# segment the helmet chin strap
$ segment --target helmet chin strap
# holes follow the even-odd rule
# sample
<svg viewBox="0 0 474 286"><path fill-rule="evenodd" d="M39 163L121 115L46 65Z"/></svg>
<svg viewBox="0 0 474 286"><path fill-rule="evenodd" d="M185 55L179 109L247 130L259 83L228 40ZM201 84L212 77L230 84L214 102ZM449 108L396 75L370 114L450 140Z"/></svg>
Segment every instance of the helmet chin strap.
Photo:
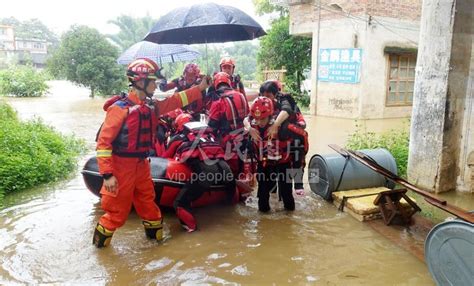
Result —
<svg viewBox="0 0 474 286"><path fill-rule="evenodd" d="M153 97L153 93L149 93L147 90L148 85L151 81L150 79L146 78L144 80L144 88L139 87L136 83L137 82L132 82L131 86L132 86L138 90L144 92L146 96L147 97L151 98Z"/></svg>

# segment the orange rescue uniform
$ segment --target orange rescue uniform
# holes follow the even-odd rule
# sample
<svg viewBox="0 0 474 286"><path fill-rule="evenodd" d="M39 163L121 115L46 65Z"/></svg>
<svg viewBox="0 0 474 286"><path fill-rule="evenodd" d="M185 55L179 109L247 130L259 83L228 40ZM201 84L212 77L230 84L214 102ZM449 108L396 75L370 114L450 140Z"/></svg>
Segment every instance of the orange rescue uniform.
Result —
<svg viewBox="0 0 474 286"><path fill-rule="evenodd" d="M114 154L114 142L122 129L130 111L130 107L123 107L114 104L107 109L107 114L97 140L97 157L100 174L113 174L116 178L118 182L118 190L114 193L109 193L103 185L101 192L102 196L101 204L102 208L106 213L99 219L99 224L112 232L124 224L131 209L132 202L138 214L144 221L161 221L161 214L160 210L154 201L155 197L155 193L151 175L149 160L145 156L137 157ZM144 104L146 103L140 100L136 94L132 91L127 96L128 101L141 107L146 106L154 113L152 119L151 137L153 139L159 116L179 108L183 107L196 100L201 99L202 95L199 87L194 87L185 91L178 92L163 100L154 100L152 108Z"/></svg>

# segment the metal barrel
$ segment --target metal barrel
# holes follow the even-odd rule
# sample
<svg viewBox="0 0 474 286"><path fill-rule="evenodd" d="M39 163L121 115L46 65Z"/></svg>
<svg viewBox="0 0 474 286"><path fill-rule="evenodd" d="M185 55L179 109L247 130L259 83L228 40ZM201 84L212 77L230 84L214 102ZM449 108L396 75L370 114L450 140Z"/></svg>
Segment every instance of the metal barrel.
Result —
<svg viewBox="0 0 474 286"><path fill-rule="evenodd" d="M474 273L474 224L458 219L454 220L448 221L436 225L429 233L425 242L425 260L428 266L430 272L437 285L473 285Z"/></svg>
<svg viewBox="0 0 474 286"><path fill-rule="evenodd" d="M385 186L392 189L395 185L393 182L389 181L383 176L375 172L353 159L347 158L337 154L322 155L318 154L313 155L308 166L308 179L311 190L316 194L322 197L326 200L332 201L332 192L337 191ZM381 148L377 149L365 149L359 151L369 156L379 164L395 174L397 174L397 166L394 158L388 150Z"/></svg>

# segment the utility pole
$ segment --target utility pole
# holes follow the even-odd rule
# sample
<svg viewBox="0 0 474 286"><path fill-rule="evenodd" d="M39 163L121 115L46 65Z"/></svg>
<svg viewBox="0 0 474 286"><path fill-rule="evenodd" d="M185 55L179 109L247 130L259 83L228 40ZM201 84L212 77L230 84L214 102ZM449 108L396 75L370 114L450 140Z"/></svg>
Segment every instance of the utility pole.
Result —
<svg viewBox="0 0 474 286"><path fill-rule="evenodd" d="M317 39L316 48L316 68L315 66L316 72L315 84L314 93L314 101L313 105L314 111L311 112L312 114L317 115L317 103L318 95L319 75L319 56L320 38L320 34L321 14L321 0L318 0L318 6L317 4L318 12L318 19L317 30L316 41Z"/></svg>

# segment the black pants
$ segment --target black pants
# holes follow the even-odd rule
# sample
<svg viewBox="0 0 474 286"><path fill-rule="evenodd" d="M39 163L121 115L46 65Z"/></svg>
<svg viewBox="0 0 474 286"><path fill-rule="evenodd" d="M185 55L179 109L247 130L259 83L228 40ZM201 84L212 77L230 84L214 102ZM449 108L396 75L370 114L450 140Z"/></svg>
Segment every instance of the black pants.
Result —
<svg viewBox="0 0 474 286"><path fill-rule="evenodd" d="M295 139L291 144L290 151L292 159L292 173L293 171L292 177L294 184L294 189L303 189L303 180L305 160L305 156L303 142L304 142L302 136L295 135Z"/></svg>
<svg viewBox="0 0 474 286"><path fill-rule="evenodd" d="M258 192L257 194L259 211L266 212L270 210L269 200L271 191L277 188L280 196L283 201L285 209L290 210L295 210L295 204L292 192L292 185L290 177L287 174L287 170L291 167L291 163L287 163L276 165L270 165L264 166L259 162L257 169Z"/></svg>
<svg viewBox="0 0 474 286"><path fill-rule="evenodd" d="M229 166L225 161L221 160L216 161L213 165L208 165L198 159L188 159L186 162L192 171L193 178L182 188L174 202L174 208L181 207L190 212L191 210L191 203L201 197L206 191L210 191L211 186L216 185L224 185L223 191L227 193L226 199L230 204L236 190L236 184L235 179Z"/></svg>

